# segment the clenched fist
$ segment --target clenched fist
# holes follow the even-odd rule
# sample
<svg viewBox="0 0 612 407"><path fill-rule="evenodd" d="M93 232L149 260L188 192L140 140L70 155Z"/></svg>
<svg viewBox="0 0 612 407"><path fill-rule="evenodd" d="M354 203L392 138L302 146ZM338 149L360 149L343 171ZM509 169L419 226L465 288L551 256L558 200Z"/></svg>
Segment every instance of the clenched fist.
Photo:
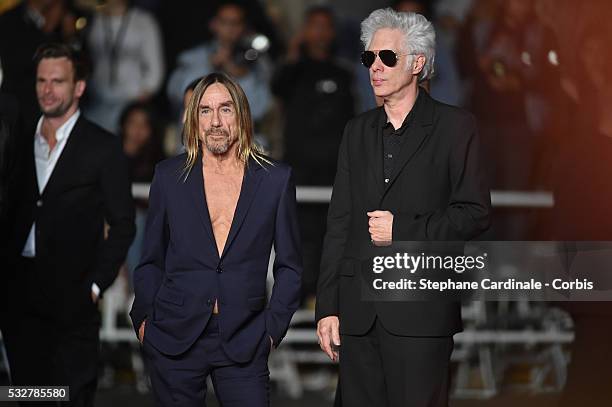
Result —
<svg viewBox="0 0 612 407"><path fill-rule="evenodd" d="M392 213L388 211L376 210L377 211L367 212L369 219L369 232L371 237L371 241L376 245L384 245L392 243L393 218L394 218Z"/></svg>

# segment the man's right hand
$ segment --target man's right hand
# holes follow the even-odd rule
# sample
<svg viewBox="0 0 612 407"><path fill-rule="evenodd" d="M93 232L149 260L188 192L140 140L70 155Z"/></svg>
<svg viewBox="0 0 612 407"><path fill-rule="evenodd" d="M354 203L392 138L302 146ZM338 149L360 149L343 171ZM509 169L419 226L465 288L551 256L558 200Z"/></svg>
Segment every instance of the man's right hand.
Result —
<svg viewBox="0 0 612 407"><path fill-rule="evenodd" d="M146 321L146 318L141 324L139 328L138 335L139 340L141 345L143 344Z"/></svg>
<svg viewBox="0 0 612 407"><path fill-rule="evenodd" d="M329 356L332 361L337 362L339 359L339 355L338 350L332 348L332 343L336 348L340 346L339 319L337 316L328 316L318 321L317 328L317 334L319 341L320 348Z"/></svg>

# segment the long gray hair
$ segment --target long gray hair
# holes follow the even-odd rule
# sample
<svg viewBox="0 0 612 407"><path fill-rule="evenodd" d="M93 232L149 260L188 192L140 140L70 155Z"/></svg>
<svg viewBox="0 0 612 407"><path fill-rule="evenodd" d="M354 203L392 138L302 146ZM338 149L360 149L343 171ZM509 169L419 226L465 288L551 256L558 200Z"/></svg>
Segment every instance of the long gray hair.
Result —
<svg viewBox="0 0 612 407"><path fill-rule="evenodd" d="M380 29L387 28L400 30L403 35L404 51L410 54L420 54L424 56L426 61L419 75L418 80L422 81L430 79L434 73L435 45L435 31L432 24L423 15L410 12L397 12L390 8L374 10L361 24L361 40L366 50L370 45L371 41L376 31Z"/></svg>

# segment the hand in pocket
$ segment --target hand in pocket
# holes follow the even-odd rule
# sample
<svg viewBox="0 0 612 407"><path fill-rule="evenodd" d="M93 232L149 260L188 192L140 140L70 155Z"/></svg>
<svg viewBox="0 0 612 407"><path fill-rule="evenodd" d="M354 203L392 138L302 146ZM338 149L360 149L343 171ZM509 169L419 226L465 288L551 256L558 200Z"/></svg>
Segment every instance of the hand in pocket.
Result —
<svg viewBox="0 0 612 407"><path fill-rule="evenodd" d="M139 328L138 335L139 340L141 345L143 344L145 330L146 320L146 318L141 324Z"/></svg>

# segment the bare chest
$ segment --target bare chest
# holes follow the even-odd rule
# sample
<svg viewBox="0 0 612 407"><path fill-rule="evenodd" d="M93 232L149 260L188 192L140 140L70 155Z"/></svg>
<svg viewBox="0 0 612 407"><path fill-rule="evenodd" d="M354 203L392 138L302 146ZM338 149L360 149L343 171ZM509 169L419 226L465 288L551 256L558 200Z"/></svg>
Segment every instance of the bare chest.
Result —
<svg viewBox="0 0 612 407"><path fill-rule="evenodd" d="M231 174L220 174L210 170L204 169L204 184L206 200L218 251L220 255L223 251L231 226L237 204L240 194L243 176L242 172L238 172Z"/></svg>

